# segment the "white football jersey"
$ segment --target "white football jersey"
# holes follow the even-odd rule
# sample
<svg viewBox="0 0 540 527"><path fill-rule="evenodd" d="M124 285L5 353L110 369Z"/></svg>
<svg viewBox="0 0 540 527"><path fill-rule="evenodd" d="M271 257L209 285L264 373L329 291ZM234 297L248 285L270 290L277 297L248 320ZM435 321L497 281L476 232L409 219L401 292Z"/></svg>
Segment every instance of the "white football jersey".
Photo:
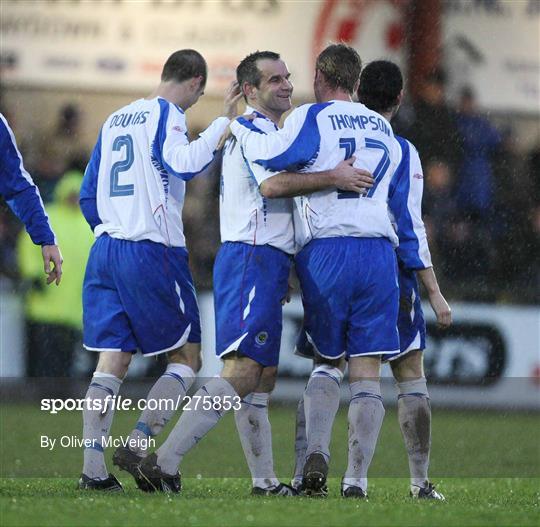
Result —
<svg viewBox="0 0 540 527"><path fill-rule="evenodd" d="M96 199L94 231L96 237L104 233L116 238L135 241L149 240L170 246L185 247L182 218L182 212L186 182L206 167L212 160L220 138L229 123L229 118L218 117L200 136L196 141L189 143L185 115L182 109L159 97L150 100L140 99L111 114L104 124L85 174L81 192L81 208L86 200Z"/></svg>
<svg viewBox="0 0 540 527"><path fill-rule="evenodd" d="M317 104L302 105L290 114L281 130L267 134L254 133L251 123L242 117L231 124L231 129L243 147L246 158L265 169L275 171L316 172L334 168L339 162L352 156L356 157L355 166L368 170L374 175L375 185L366 195L329 189L313 193L296 200L302 225L295 224L297 242L301 247L314 238L351 236L358 237L386 237L397 247L398 239L388 213L388 195L389 185L395 170L401 159L401 149L387 120L359 103L338 100Z"/></svg>
<svg viewBox="0 0 540 527"><path fill-rule="evenodd" d="M258 186L266 179L276 174L246 160L238 142L233 136L224 146L220 193L220 226L222 242L231 241L247 243L253 245L270 245L290 254L294 253L294 233L292 215L294 201L290 198L268 199L262 196ZM246 114L257 113L252 125L262 133L272 132L278 129L272 121L258 112L247 106Z"/></svg>

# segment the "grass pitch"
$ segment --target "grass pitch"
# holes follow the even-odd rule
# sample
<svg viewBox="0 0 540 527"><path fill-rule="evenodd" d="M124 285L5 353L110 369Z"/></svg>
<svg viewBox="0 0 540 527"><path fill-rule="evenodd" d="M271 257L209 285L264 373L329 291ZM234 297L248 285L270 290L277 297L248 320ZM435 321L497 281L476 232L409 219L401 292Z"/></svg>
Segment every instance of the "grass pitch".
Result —
<svg viewBox="0 0 540 527"><path fill-rule="evenodd" d="M182 466L184 490L180 496L146 495L137 490L129 475L115 472L127 490L122 496L80 492L75 489L83 452L76 448L59 448L49 451L40 447L40 436L80 435L81 412L66 412L50 415L40 411L36 405L4 405L0 410L1 427L0 468L0 526L53 526L142 525L154 527L175 525L236 526L347 526L352 525L447 526L540 525L540 423L537 415L520 414L470 413L434 410L431 478L448 499L446 503L414 502L408 496L408 472L406 456L394 411L388 410L370 474L369 501L345 500L339 497L339 479L346 467L346 410L338 414L333 433L330 495L327 499L250 497L250 481L232 417L228 416L187 456ZM275 406L270 409L276 471L283 481L289 481L293 466L294 408ZM117 412L112 436L128 434L139 413L135 412Z"/></svg>

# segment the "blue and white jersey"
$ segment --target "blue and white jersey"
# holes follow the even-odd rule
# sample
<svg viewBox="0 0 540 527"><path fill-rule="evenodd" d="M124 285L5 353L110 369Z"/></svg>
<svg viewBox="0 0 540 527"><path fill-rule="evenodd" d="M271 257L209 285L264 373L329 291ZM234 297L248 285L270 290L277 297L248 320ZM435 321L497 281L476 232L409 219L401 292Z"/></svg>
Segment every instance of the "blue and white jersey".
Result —
<svg viewBox="0 0 540 527"><path fill-rule="evenodd" d="M18 149L14 135L4 116L0 113L0 193L14 213L24 224L34 244L39 245L55 245L56 241L38 189L29 174L24 167L22 157Z"/></svg>
<svg viewBox="0 0 540 527"><path fill-rule="evenodd" d="M246 158L268 170L277 171L316 172L334 168L339 162L352 156L356 156L355 166L371 171L375 178L375 184L365 197L355 193L328 189L310 194L296 201L300 209L302 225L294 224L297 243L301 247L312 239L349 236L356 237L386 237L397 247L398 239L389 217L387 204L389 187L392 176L401 159L401 150L390 125L383 117L359 103L338 100L323 103L303 105L290 114L281 130L265 135L257 133L252 123L241 118L231 124L231 129L243 147Z"/></svg>
<svg viewBox="0 0 540 527"><path fill-rule="evenodd" d="M185 183L206 167L212 160L220 138L229 123L226 117L217 118L193 143L188 141L186 120L183 110L160 97L149 100L140 99L112 113L104 124L85 174L80 197L81 208L96 237L106 233L115 238L135 241L148 240L176 247L185 247L185 238L183 232L182 213L185 191Z"/></svg>
<svg viewBox="0 0 540 527"><path fill-rule="evenodd" d="M405 269L412 270L425 269L432 266L431 257L421 210L423 190L423 173L420 158L414 145L402 137L396 136L402 150L402 159L392 179L389 190L389 204L390 214L399 238L399 245L397 249L398 258Z"/></svg>
<svg viewBox="0 0 540 527"><path fill-rule="evenodd" d="M290 254L294 253L294 232L292 215L293 209L293 200L289 198L268 199L262 196L258 186L266 179L276 174L246 160L238 142L233 136L227 142L224 148L223 155L220 196L220 226L222 242L241 242L253 245L270 245ZM261 134L278 130L275 123L260 113L247 106L246 114L256 113L256 117L252 124Z"/></svg>

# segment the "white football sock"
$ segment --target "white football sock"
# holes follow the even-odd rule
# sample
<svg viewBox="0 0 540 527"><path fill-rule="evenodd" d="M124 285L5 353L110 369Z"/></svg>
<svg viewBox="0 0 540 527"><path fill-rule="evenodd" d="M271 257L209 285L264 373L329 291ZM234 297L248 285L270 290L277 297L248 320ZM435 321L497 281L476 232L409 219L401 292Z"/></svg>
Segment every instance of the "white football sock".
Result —
<svg viewBox="0 0 540 527"><path fill-rule="evenodd" d="M307 443L306 428L306 421L304 409L304 397L302 396L297 406L296 421L295 446L295 466L292 484L295 488L301 484L303 476L303 470L305 463Z"/></svg>
<svg viewBox="0 0 540 527"><path fill-rule="evenodd" d="M146 399L147 405L130 436L130 440L135 440L137 446L130 448L138 455L145 456L147 452L148 438L158 435L181 406L181 402L195 379L195 374L189 366L176 363L170 363L163 374L152 387Z"/></svg>
<svg viewBox="0 0 540 527"><path fill-rule="evenodd" d="M279 481L274 473L272 446L271 427L268 416L268 407L269 393L253 393L245 397L240 410L235 411L235 421L244 452L252 477L253 487L258 487L266 489L279 485Z"/></svg>
<svg viewBox="0 0 540 527"><path fill-rule="evenodd" d="M304 393L304 405L306 424L306 434L307 438L306 457L315 452L321 452L328 460L330 456L329 446L334 419L339 406L341 381L344 374L337 368L323 364L313 370Z"/></svg>
<svg viewBox="0 0 540 527"><path fill-rule="evenodd" d="M398 399L398 418L407 451L410 471L411 485L422 487L427 486L429 461L431 442L431 411L427 386L425 377L410 381L398 383L399 394Z"/></svg>
<svg viewBox="0 0 540 527"><path fill-rule="evenodd" d="M360 487L365 493L367 489L367 473L372 460L385 412L382 401L379 381L363 380L350 384L351 398L348 415L349 431L348 465L343 482L343 489L354 486Z"/></svg>
<svg viewBox="0 0 540 527"><path fill-rule="evenodd" d="M105 441L108 437L114 414L113 397L117 395L122 382L122 380L110 374L95 372L85 397L86 401L83 410L83 439L91 441L91 446L84 449L84 456L83 473L90 478L106 479L108 475L104 457L104 447Z"/></svg>

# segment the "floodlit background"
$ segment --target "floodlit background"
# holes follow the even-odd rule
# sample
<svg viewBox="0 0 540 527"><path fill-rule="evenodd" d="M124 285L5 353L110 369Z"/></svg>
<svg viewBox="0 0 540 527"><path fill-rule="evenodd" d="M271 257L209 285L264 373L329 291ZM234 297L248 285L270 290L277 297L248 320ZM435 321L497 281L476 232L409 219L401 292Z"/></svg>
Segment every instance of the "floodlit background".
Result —
<svg viewBox="0 0 540 527"><path fill-rule="evenodd" d="M81 350L81 284L92 235L77 207L79 181L103 120L115 109L150 92L158 82L162 65L171 52L188 47L198 49L209 62L209 80L205 96L187 114L193 137L221 112L222 96L240 59L252 51L268 49L280 52L293 75L295 105L311 101L314 57L330 42L344 41L357 48L364 62L385 57L399 62L407 78L407 101L394 123L394 130L415 142L422 158L425 176L424 214L437 275L454 311L455 326L444 333L431 326L426 362L434 403L447 406L524 409L540 408L540 283L538 263L540 226L540 55L540 2L536 0L304 0L50 1L1 0L0 24L1 110L12 125L27 168L37 182L65 257L62 286L45 288L39 253L3 202L0 206L1 373L3 377L88 378L95 356ZM220 371L213 353L212 262L219 246L218 213L219 173L211 170L189 183L184 213L191 268L197 283L203 320L204 376ZM285 312L281 375L275 397L296 401L311 365L290 353L302 314L298 297ZM150 377L161 371L161 363L142 359L135 362L131 376Z"/></svg>

